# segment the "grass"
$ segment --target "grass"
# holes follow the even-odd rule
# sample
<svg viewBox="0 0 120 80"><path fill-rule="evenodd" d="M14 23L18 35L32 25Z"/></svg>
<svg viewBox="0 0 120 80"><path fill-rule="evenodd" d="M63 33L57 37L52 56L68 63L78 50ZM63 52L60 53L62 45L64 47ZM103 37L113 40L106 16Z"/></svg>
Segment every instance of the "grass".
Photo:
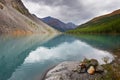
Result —
<svg viewBox="0 0 120 80"><path fill-rule="evenodd" d="M105 70L107 70L107 74L104 76L104 80L120 80L120 71L119 73L120 69L120 65L115 65L107 64L105 65L104 66Z"/></svg>

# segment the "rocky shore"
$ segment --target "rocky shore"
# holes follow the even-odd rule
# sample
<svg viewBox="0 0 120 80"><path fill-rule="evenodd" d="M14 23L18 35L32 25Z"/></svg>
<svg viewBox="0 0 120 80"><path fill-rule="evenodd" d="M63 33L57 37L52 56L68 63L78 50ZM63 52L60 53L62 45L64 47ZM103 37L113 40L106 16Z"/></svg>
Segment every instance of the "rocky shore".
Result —
<svg viewBox="0 0 120 80"><path fill-rule="evenodd" d="M55 67L49 70L44 77L45 78L41 80L103 80L103 77L106 75L107 71L100 65L99 65L98 61L94 59L89 60L87 59L82 60L84 61L79 62L69 61L63 62L59 64Z"/></svg>

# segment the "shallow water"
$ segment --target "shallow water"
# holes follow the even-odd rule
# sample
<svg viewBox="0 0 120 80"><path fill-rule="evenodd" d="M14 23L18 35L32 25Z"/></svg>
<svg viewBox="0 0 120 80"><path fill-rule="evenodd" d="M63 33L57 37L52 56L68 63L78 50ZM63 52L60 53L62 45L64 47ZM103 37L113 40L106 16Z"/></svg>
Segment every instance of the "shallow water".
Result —
<svg viewBox="0 0 120 80"><path fill-rule="evenodd" d="M0 36L0 80L39 80L39 78L43 73L46 70L52 66L59 63L63 61L79 61L85 58L85 57L91 59L89 58L93 58L97 59L102 65L104 63L102 59L103 58L107 56L110 58L109 61L109 62L113 60L114 59L112 54L109 52L110 50L120 48L120 36L116 36L96 35L84 35L77 37L75 37L67 35L60 35L55 37L53 36L44 36L34 35L32 36L23 36L19 37L9 36Z"/></svg>

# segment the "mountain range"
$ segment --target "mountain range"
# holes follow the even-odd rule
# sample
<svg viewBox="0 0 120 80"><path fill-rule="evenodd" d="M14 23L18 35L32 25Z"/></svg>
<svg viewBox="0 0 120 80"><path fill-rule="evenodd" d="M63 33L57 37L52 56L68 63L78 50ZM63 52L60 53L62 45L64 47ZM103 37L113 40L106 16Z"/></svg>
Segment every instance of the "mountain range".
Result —
<svg viewBox="0 0 120 80"><path fill-rule="evenodd" d="M109 14L108 14L94 18L86 23L83 24L76 28L76 29L68 31L68 33L76 33L74 34L79 33L77 34L82 33L94 33L107 34L105 33L110 34L116 34L120 33L120 9L118 10L116 10Z"/></svg>
<svg viewBox="0 0 120 80"><path fill-rule="evenodd" d="M0 0L0 34L6 33L19 34L29 34L33 33L46 34L53 33L57 33L58 31L49 26L40 20L35 16L29 13L29 12L23 4L21 0Z"/></svg>
<svg viewBox="0 0 120 80"><path fill-rule="evenodd" d="M69 23L65 23L61 21L58 19L48 16L49 17L42 18L41 20L52 27L62 32L64 32L68 30L71 30L77 27L74 23L70 22Z"/></svg>
<svg viewBox="0 0 120 80"><path fill-rule="evenodd" d="M91 20L79 26L77 26L74 24L70 22L71 23L65 23L61 21L60 20L49 16L50 17L47 17L40 19L34 15L31 14L24 5L21 0L0 0L0 34L6 33L19 34L30 34L35 33L44 34L55 33L59 33L59 31L63 32L67 31L69 33L98 33L102 34L107 33L113 33L115 34L120 33L120 9L112 12L112 13L101 16L94 18Z"/></svg>

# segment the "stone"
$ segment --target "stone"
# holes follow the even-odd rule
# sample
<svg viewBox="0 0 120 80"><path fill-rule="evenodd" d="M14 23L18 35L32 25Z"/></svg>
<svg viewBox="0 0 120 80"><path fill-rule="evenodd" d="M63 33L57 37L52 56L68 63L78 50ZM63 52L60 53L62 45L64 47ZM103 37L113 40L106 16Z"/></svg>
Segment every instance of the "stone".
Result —
<svg viewBox="0 0 120 80"><path fill-rule="evenodd" d="M96 67L96 72L104 72L104 68L103 67L99 65L99 66Z"/></svg>
<svg viewBox="0 0 120 80"><path fill-rule="evenodd" d="M91 59L90 61L90 65L94 66L94 67L98 66L98 61L95 59Z"/></svg>
<svg viewBox="0 0 120 80"><path fill-rule="evenodd" d="M81 73L85 73L86 72L86 68L82 68L84 69L81 69Z"/></svg>
<svg viewBox="0 0 120 80"><path fill-rule="evenodd" d="M80 67L82 66L78 66L77 68L77 72L80 73L82 68Z"/></svg>
<svg viewBox="0 0 120 80"><path fill-rule="evenodd" d="M91 60L87 60L87 63L86 61L85 65L88 64L91 65L90 66L87 68L81 67L81 66L80 62L76 62L72 61L68 62L63 62L58 65L52 69L47 72L44 78L45 79L40 79L43 80L102 80L102 79L106 73L105 72L105 71L102 66L98 65L98 62L96 60L92 59L92 63ZM101 73L95 72L97 71L95 70L100 71L104 71ZM94 65L92 65L89 64L93 64ZM96 66L97 65L99 66Z"/></svg>
<svg viewBox="0 0 120 80"><path fill-rule="evenodd" d="M81 62L79 66L82 68L86 68L86 63L82 62Z"/></svg>
<svg viewBox="0 0 120 80"><path fill-rule="evenodd" d="M90 74L93 75L95 73L95 69L94 66L90 66L88 70L86 71Z"/></svg>

